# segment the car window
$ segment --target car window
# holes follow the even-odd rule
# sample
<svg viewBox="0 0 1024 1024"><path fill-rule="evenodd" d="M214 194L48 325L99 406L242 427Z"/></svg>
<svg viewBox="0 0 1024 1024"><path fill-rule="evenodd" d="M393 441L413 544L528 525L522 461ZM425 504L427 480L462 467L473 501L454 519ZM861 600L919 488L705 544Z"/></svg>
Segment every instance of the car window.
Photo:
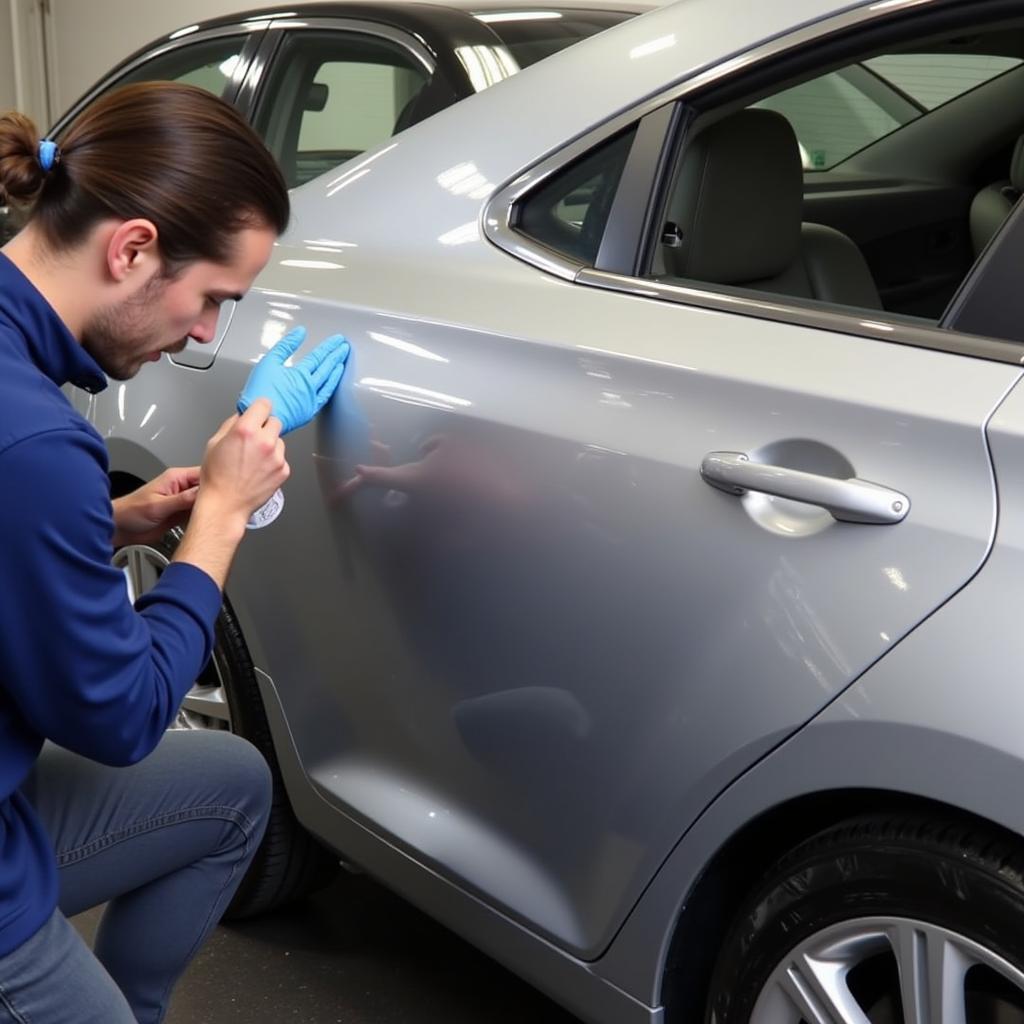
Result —
<svg viewBox="0 0 1024 1024"><path fill-rule="evenodd" d="M677 111L676 137L665 143L673 158L664 165L660 143L628 153L630 133L620 134L545 176L534 189L513 201L511 228L582 267L593 266L601 251L601 271L638 278L636 292L748 311L750 298L779 318L819 324L842 316L858 334L882 329L880 322L918 330L951 325L950 314L977 261L996 238L998 251L1006 242L1004 227L1020 193L1020 172L1014 144L1024 127L1014 96L1024 89L1024 60L1002 55L1007 31L1003 24L938 40L926 59L910 47L882 55L875 52L795 84L792 79L766 95L763 79L752 78L750 100L739 100L735 81L716 109L714 95L701 95L694 106ZM872 149L871 173L859 178L849 154L913 123L915 144ZM649 198L615 195L629 156L631 189L658 179ZM547 252L520 246L517 253L544 269L560 273ZM992 56L959 53L965 39L991 48Z"/></svg>
<svg viewBox="0 0 1024 1024"><path fill-rule="evenodd" d="M611 206L635 133L632 129L615 137L559 174L549 183L540 188L519 208L517 226L519 231L550 248L584 264L592 264L596 258Z"/></svg>
<svg viewBox="0 0 1024 1024"><path fill-rule="evenodd" d="M947 53L939 54L918 54L908 53L884 55L866 60L865 65L926 109L930 110L1021 64L1020 58L986 54Z"/></svg>
<svg viewBox="0 0 1024 1024"><path fill-rule="evenodd" d="M759 108L777 111L789 121L797 136L804 168L810 170L828 169L904 124L920 116L921 110L860 64L819 77L786 90L753 105Z"/></svg>
<svg viewBox="0 0 1024 1024"><path fill-rule="evenodd" d="M200 86L219 96L223 96L240 59L247 35L238 35L205 40L176 47L149 59L111 83L110 88L142 81L172 80ZM0 206L0 245L6 244L24 225L28 212L13 207Z"/></svg>
<svg viewBox="0 0 1024 1024"><path fill-rule="evenodd" d="M169 80L201 87L219 96L223 96L240 62L243 48L248 38L245 34L205 40L175 48L149 59L117 80L116 86L143 81Z"/></svg>
<svg viewBox="0 0 1024 1024"><path fill-rule="evenodd" d="M1022 63L1019 59L1004 56L936 53L899 53L874 57L813 79L759 101L754 106L778 111L791 123L799 141L804 168L813 171L828 170L907 123Z"/></svg>
<svg viewBox="0 0 1024 1024"><path fill-rule="evenodd" d="M275 58L273 69L259 97L255 126L280 163L289 187L298 186L389 138L404 126L408 113L430 79L427 70L405 47L381 38L356 33L294 32L284 41Z"/></svg>

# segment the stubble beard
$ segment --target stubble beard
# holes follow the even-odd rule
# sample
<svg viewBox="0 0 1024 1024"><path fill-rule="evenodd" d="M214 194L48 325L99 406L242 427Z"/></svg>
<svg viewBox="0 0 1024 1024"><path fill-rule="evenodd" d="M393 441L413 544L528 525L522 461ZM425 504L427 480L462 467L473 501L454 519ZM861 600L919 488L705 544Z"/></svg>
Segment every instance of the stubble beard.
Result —
<svg viewBox="0 0 1024 1024"><path fill-rule="evenodd" d="M82 345L109 378L121 382L134 377L157 346L159 338L153 311L168 283L161 277L148 282L139 294L123 303L98 310L84 328L82 336ZM164 347L179 352L187 343L187 337L175 345Z"/></svg>

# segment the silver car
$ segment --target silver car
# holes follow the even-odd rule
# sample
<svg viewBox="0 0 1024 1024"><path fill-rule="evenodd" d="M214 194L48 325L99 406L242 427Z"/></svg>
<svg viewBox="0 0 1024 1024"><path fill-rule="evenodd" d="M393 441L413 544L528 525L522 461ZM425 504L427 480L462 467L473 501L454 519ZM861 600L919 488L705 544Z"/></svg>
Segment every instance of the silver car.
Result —
<svg viewBox="0 0 1024 1024"><path fill-rule="evenodd" d="M588 1020L605 1024L698 1020L768 1024L991 1024L1024 1021L1024 555L1024 214L1024 4L999 1L682 0L601 33L441 112L295 190L293 225L245 302L224 308L217 337L78 404L108 440L115 493L199 455L257 360L295 323L317 338L343 330L354 350L341 390L313 427L289 437L290 477L280 518L247 538L232 573L214 660L183 706L183 726L234 728L257 743L275 766L279 801L266 845L234 908L248 914L301 894L341 860L370 872ZM173 543L118 552L134 593L152 584L174 547Z"/></svg>

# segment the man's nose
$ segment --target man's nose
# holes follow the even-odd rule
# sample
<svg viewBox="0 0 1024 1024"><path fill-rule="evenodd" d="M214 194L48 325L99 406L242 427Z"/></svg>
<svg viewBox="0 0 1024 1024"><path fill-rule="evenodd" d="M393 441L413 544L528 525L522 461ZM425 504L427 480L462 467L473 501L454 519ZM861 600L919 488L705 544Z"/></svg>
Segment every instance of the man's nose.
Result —
<svg viewBox="0 0 1024 1024"><path fill-rule="evenodd" d="M190 336L197 341L201 343L207 343L213 340L215 336L218 316L218 310L213 310L207 313L204 313L200 319L194 326L190 332Z"/></svg>

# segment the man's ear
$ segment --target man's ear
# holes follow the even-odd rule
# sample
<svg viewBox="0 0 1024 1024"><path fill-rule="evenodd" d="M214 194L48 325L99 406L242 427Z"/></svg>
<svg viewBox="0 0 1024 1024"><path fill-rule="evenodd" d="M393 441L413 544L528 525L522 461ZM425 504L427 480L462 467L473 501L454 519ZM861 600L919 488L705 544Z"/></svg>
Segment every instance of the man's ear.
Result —
<svg viewBox="0 0 1024 1024"><path fill-rule="evenodd" d="M139 284L145 283L162 269L158 245L158 232L156 226L147 219L137 218L121 222L109 236L106 254L107 269L114 283L133 283L134 279L139 279Z"/></svg>

